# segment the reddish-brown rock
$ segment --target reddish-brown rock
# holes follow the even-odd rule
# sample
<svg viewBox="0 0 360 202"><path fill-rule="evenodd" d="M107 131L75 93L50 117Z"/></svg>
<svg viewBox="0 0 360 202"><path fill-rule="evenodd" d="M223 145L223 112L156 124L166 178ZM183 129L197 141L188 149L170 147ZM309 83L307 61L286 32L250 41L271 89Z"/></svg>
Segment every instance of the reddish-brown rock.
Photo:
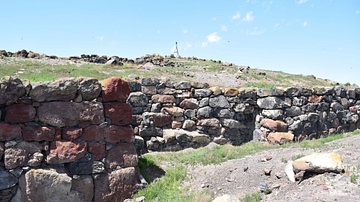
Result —
<svg viewBox="0 0 360 202"><path fill-rule="evenodd" d="M155 95L157 92L156 86L141 86L141 92L147 95Z"/></svg>
<svg viewBox="0 0 360 202"><path fill-rule="evenodd" d="M136 184L139 183L139 175L137 171L133 166L128 168L124 168L119 170L116 170L108 174L99 174L97 178L94 179L94 183L96 188L94 194L94 202L107 201L123 201L128 198L131 198L132 194L136 191Z"/></svg>
<svg viewBox="0 0 360 202"><path fill-rule="evenodd" d="M311 103L317 103L321 102L321 101L323 97L324 96L312 95L308 97L308 102Z"/></svg>
<svg viewBox="0 0 360 202"><path fill-rule="evenodd" d="M5 120L6 122L15 123L20 123L32 121L34 120L36 114L36 110L35 109L32 105L24 104L15 104L8 106L6 109Z"/></svg>
<svg viewBox="0 0 360 202"><path fill-rule="evenodd" d="M279 132L286 132L287 130L288 125L284 122L279 120L275 120L264 118L266 119L262 119L260 123L263 126L271 130Z"/></svg>
<svg viewBox="0 0 360 202"><path fill-rule="evenodd" d="M165 95L155 94L157 95L153 95L151 98L151 100L155 103L175 103L175 97L172 95Z"/></svg>
<svg viewBox="0 0 360 202"><path fill-rule="evenodd" d="M17 125L12 125L5 123L0 123L0 141L6 141L11 140L18 137L21 137L21 127Z"/></svg>
<svg viewBox="0 0 360 202"><path fill-rule="evenodd" d="M292 142L294 138L294 135L290 133L278 132L274 132L276 133L270 133L267 137L267 139L270 143L275 144L282 144Z"/></svg>
<svg viewBox="0 0 360 202"><path fill-rule="evenodd" d="M106 156L106 149L105 144L94 142L89 142L88 145L88 152L90 152L92 154L93 160L100 160Z"/></svg>
<svg viewBox="0 0 360 202"><path fill-rule="evenodd" d="M24 140L29 141L51 141L55 140L55 128L51 127L41 126L26 126L22 128L22 131Z"/></svg>
<svg viewBox="0 0 360 202"><path fill-rule="evenodd" d="M134 141L134 137L132 128L129 126L120 126L112 125L103 127L97 126L93 126L93 125L84 129L83 138L84 140L89 141L97 141L101 142L102 141L106 141L110 143L117 143L121 141L122 141L130 143Z"/></svg>
<svg viewBox="0 0 360 202"><path fill-rule="evenodd" d="M118 167L133 167L137 166L138 160L136 150L133 144L122 143L115 146L108 151L108 153L105 164L105 167L109 169L114 169Z"/></svg>
<svg viewBox="0 0 360 202"><path fill-rule="evenodd" d="M87 122L93 124L100 124L104 122L104 118L103 107L102 103L98 102L90 102L86 101L81 103L69 102L48 102L44 103L39 107L38 112L38 116L40 121L56 127L73 126L83 122Z"/></svg>
<svg viewBox="0 0 360 202"><path fill-rule="evenodd" d="M172 121L172 116L168 114L157 113L153 113L153 122L154 126L159 127L163 127L167 125L171 125Z"/></svg>
<svg viewBox="0 0 360 202"><path fill-rule="evenodd" d="M111 123L117 125L129 125L132 121L132 106L126 103L120 103L116 102L114 103L104 103L105 116L111 119Z"/></svg>
<svg viewBox="0 0 360 202"><path fill-rule="evenodd" d="M130 93L130 88L127 82L126 81L121 79L121 78L112 77L102 81L102 93L103 101L106 102L114 101L125 102L128 97Z"/></svg>
<svg viewBox="0 0 360 202"><path fill-rule="evenodd" d="M40 144L36 142L28 142L22 141L15 145L10 147L6 148L4 154L4 161L6 169L13 169L20 166L25 166L30 159L31 156L36 152L40 152L42 148Z"/></svg>
<svg viewBox="0 0 360 202"><path fill-rule="evenodd" d="M161 109L162 113L169 114L173 116L178 117L183 116L184 112L184 109L183 109L179 107L165 107Z"/></svg>
<svg viewBox="0 0 360 202"><path fill-rule="evenodd" d="M68 141L72 141L78 138L82 135L83 129L81 128L63 128L62 131L62 136L61 134L62 139Z"/></svg>
<svg viewBox="0 0 360 202"><path fill-rule="evenodd" d="M63 141L55 141L50 143L50 152L48 155L46 160L48 164L57 164L73 162L79 159L84 156L87 150L87 146L86 142L74 143L75 142Z"/></svg>
<svg viewBox="0 0 360 202"><path fill-rule="evenodd" d="M186 109L196 109L198 108L198 104L196 99L185 99L180 103L180 107Z"/></svg>

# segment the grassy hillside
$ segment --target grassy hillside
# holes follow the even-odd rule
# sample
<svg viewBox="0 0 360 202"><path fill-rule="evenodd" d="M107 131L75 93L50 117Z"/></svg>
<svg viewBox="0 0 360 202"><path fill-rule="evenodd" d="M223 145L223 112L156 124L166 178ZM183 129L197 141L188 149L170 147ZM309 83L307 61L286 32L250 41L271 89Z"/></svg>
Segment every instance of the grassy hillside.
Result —
<svg viewBox="0 0 360 202"><path fill-rule="evenodd" d="M50 59L46 58L40 59L27 59L15 57L0 57L0 78L7 76L11 76L29 80L33 82L53 80L62 77L92 77L101 80L113 76L127 78L131 75L133 77L144 78L146 77L159 78L163 80L168 79L172 81L194 81L208 83L212 86L248 87L269 88L299 86L309 87L318 86L330 86L339 85L338 83L324 79L320 79L313 76L303 75L296 75L278 71L273 71L250 68L245 72L241 66L225 64L218 61L206 60L195 60L183 58L167 58L176 65L172 66L157 66L137 65L133 63L125 63L121 66L117 65L109 65L90 63L77 61L76 62L65 59Z"/></svg>

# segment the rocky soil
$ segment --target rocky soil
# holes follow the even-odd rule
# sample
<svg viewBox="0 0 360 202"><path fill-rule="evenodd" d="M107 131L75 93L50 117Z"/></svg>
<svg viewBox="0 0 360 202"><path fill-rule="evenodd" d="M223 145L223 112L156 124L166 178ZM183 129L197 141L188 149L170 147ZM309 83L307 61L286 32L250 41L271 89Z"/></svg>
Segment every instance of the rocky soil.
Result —
<svg viewBox="0 0 360 202"><path fill-rule="evenodd" d="M239 159L231 160L218 165L198 166L188 168L189 178L186 183L192 191L200 191L206 189L214 193L216 197L222 196L226 194L238 199L242 199L246 195L250 195L256 192L260 192L260 188L266 186L271 190L270 194L261 193L262 201L281 202L316 201L318 202L343 201L355 202L360 201L360 180L355 176L360 176L360 135L356 135L328 143L324 148L318 149L305 149L293 146L293 147L269 150ZM342 155L345 173L333 173L333 172L315 175L305 174L302 180L291 183L288 179L285 173L285 167L288 161L298 157L318 152L326 152L332 151Z"/></svg>

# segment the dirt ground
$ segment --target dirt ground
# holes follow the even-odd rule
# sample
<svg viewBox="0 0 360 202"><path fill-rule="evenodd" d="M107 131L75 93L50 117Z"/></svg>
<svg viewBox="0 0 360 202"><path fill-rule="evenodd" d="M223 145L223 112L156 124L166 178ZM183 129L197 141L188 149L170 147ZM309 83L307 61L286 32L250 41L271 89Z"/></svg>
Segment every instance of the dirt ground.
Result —
<svg viewBox="0 0 360 202"><path fill-rule="evenodd" d="M324 148L318 149L306 149L295 147L276 149L269 150L239 159L231 160L218 165L198 166L188 167L189 178L186 184L190 186L192 191L199 191L207 189L214 193L216 197L226 194L242 199L245 195L255 193L260 191L260 186L265 184L273 191L269 194L261 193L262 197L262 201L281 202L296 202L301 201L328 202L332 201L347 202L356 202L360 201L360 179L351 180L351 175L360 176L360 135L356 135L328 143ZM300 182L291 183L286 176L285 171L286 162L297 156L301 156L311 154L315 152L326 152L332 151L339 153L343 158L343 163L346 173L327 173L310 176ZM269 175L265 174L264 169L268 169L271 171Z"/></svg>

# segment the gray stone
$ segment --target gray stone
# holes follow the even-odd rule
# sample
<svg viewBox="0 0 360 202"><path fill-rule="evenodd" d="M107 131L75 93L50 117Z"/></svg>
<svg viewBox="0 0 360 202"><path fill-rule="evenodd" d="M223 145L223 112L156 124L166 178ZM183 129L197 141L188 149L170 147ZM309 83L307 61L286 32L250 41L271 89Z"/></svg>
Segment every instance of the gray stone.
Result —
<svg viewBox="0 0 360 202"><path fill-rule="evenodd" d="M214 111L214 115L215 117L224 118L233 118L235 113L233 113L235 112L229 109L217 108Z"/></svg>
<svg viewBox="0 0 360 202"><path fill-rule="evenodd" d="M300 96L301 92L302 92L302 88L298 87L300 88L295 87L295 88L293 87L291 87L287 89L286 90L285 92L288 97L296 97Z"/></svg>
<svg viewBox="0 0 360 202"><path fill-rule="evenodd" d="M263 111L262 109L262 115L264 115L266 117L273 119L282 119L283 115L283 110L279 109L271 110L264 109Z"/></svg>
<svg viewBox="0 0 360 202"><path fill-rule="evenodd" d="M155 78L142 78L141 80L141 84L144 86L155 86L160 83L159 79Z"/></svg>
<svg viewBox="0 0 360 202"><path fill-rule="evenodd" d="M32 99L38 102L53 101L55 100L60 101L69 101L74 99L76 95L77 91L78 81L72 78L64 78L59 80L44 82L36 82L32 84L32 90L30 91L30 95Z"/></svg>
<svg viewBox="0 0 360 202"><path fill-rule="evenodd" d="M194 130L196 125L195 121L191 120L185 120L183 124L182 128L188 130Z"/></svg>
<svg viewBox="0 0 360 202"><path fill-rule="evenodd" d="M234 107L234 111L238 113L249 114L253 113L254 111L254 107L247 103L238 103L240 104L236 104Z"/></svg>
<svg viewBox="0 0 360 202"><path fill-rule="evenodd" d="M103 162L99 161L93 161L92 164L92 173L96 174L103 173L105 170L105 166Z"/></svg>
<svg viewBox="0 0 360 202"><path fill-rule="evenodd" d="M155 103L151 105L151 112L159 113L161 111L161 107L162 107L161 103Z"/></svg>
<svg viewBox="0 0 360 202"><path fill-rule="evenodd" d="M218 95L220 96L212 97L209 99L209 105L212 107L217 108L215 107L224 108L229 108L230 106L229 102L227 100L224 95Z"/></svg>
<svg viewBox="0 0 360 202"><path fill-rule="evenodd" d="M78 92L82 97L83 101L84 100L90 101L96 98L100 95L102 89L101 84L97 79L87 78L82 78L78 80L79 84L79 87Z"/></svg>
<svg viewBox="0 0 360 202"><path fill-rule="evenodd" d="M346 97L346 89L340 86L338 86L334 88L335 95L338 97L343 97L341 98Z"/></svg>
<svg viewBox="0 0 360 202"><path fill-rule="evenodd" d="M200 108L199 108L197 112L197 116L203 118L210 118L212 115L212 108L208 106Z"/></svg>
<svg viewBox="0 0 360 202"><path fill-rule="evenodd" d="M317 107L318 104L316 103L309 103L301 107L302 109L302 111L308 112L312 112L316 111Z"/></svg>
<svg viewBox="0 0 360 202"><path fill-rule="evenodd" d="M7 77L5 78L0 80L0 105L4 104L8 105L16 102L18 99L26 94L26 89L24 85L21 80L17 78Z"/></svg>
<svg viewBox="0 0 360 202"><path fill-rule="evenodd" d="M245 129L246 127L246 125L236 120L232 119L221 119L221 122L222 126L230 128L234 128L241 129L239 128Z"/></svg>
<svg viewBox="0 0 360 202"><path fill-rule="evenodd" d="M318 103L317 106L317 110L320 111L328 111L330 107L330 104L329 103L321 102L322 103Z"/></svg>
<svg viewBox="0 0 360 202"><path fill-rule="evenodd" d="M92 173L93 169L93 161L87 161L89 160L83 161L79 160L81 161L76 161L68 164L68 169L70 174L73 175L87 175Z"/></svg>
<svg viewBox="0 0 360 202"><path fill-rule="evenodd" d="M331 102L331 107L334 112L336 112L344 110L344 108L341 104L337 102L333 102L332 104Z"/></svg>
<svg viewBox="0 0 360 202"><path fill-rule="evenodd" d="M190 82L182 81L179 82L174 84L174 88L178 90L189 90L191 89L191 85Z"/></svg>
<svg viewBox="0 0 360 202"><path fill-rule="evenodd" d="M5 149L4 156L4 161L6 170L7 169L14 169L14 168L27 165L28 162L34 153L39 152L41 152L42 147L41 146L38 142L30 142L22 141L15 145L9 147Z"/></svg>
<svg viewBox="0 0 360 202"><path fill-rule="evenodd" d="M301 115L303 112L302 112L300 107L295 106L291 106L291 107L286 109L285 111L285 115L291 117L293 117Z"/></svg>
<svg viewBox="0 0 360 202"><path fill-rule="evenodd" d="M72 179L72 185L71 189L75 191L79 194L79 199L80 197L81 201L92 201L94 194L94 184L93 179L91 176L87 175L82 175L78 177L80 178L74 179Z"/></svg>
<svg viewBox="0 0 360 202"><path fill-rule="evenodd" d="M196 110L190 109L188 109L184 111L184 115L188 118L192 119L195 118L196 114Z"/></svg>
<svg viewBox="0 0 360 202"><path fill-rule="evenodd" d="M134 107L145 106L148 104L149 100L146 94L145 94L141 92L134 92L130 93L126 101L128 103L132 106Z"/></svg>
<svg viewBox="0 0 360 202"><path fill-rule="evenodd" d="M62 202L67 201L71 202L80 201L85 201L80 196L78 191L72 190L72 178L65 174L60 174L53 170L36 169L32 169L20 178L18 193L15 195L20 195L21 201L32 201L55 202Z"/></svg>
<svg viewBox="0 0 360 202"><path fill-rule="evenodd" d="M284 99L281 99L277 97L266 97L264 98L260 98L257 100L257 104L260 108L265 109L281 109L286 106Z"/></svg>
<svg viewBox="0 0 360 202"><path fill-rule="evenodd" d="M209 97L212 93L213 92L209 89L195 89L194 93L194 97L196 98L201 97Z"/></svg>
<svg viewBox="0 0 360 202"><path fill-rule="evenodd" d="M304 103L305 105L307 101L306 97L294 97L292 103L295 107L296 106L300 107L304 105Z"/></svg>
<svg viewBox="0 0 360 202"><path fill-rule="evenodd" d="M135 81L127 81L128 84L130 89L130 92L140 92L141 90L141 84L139 82Z"/></svg>
<svg viewBox="0 0 360 202"><path fill-rule="evenodd" d="M310 113L306 116L308 116L307 119L308 121L313 122L317 122L319 119L319 114L315 113Z"/></svg>
<svg viewBox="0 0 360 202"><path fill-rule="evenodd" d="M15 186L18 182L18 181L17 177L10 173L4 170L5 171L0 170L0 190L2 190L10 188Z"/></svg>
<svg viewBox="0 0 360 202"><path fill-rule="evenodd" d="M199 101L199 106L197 107L201 108L209 105L209 98L204 98Z"/></svg>
<svg viewBox="0 0 360 202"><path fill-rule="evenodd" d="M262 130L258 129L255 129L253 132L253 136L252 140L257 142L258 141L263 141L265 140L264 133L263 134Z"/></svg>
<svg viewBox="0 0 360 202"><path fill-rule="evenodd" d="M162 136L162 132L163 134L162 128L160 128L152 126L141 126L143 127L139 127L139 135L142 137L147 137L158 136Z"/></svg>

